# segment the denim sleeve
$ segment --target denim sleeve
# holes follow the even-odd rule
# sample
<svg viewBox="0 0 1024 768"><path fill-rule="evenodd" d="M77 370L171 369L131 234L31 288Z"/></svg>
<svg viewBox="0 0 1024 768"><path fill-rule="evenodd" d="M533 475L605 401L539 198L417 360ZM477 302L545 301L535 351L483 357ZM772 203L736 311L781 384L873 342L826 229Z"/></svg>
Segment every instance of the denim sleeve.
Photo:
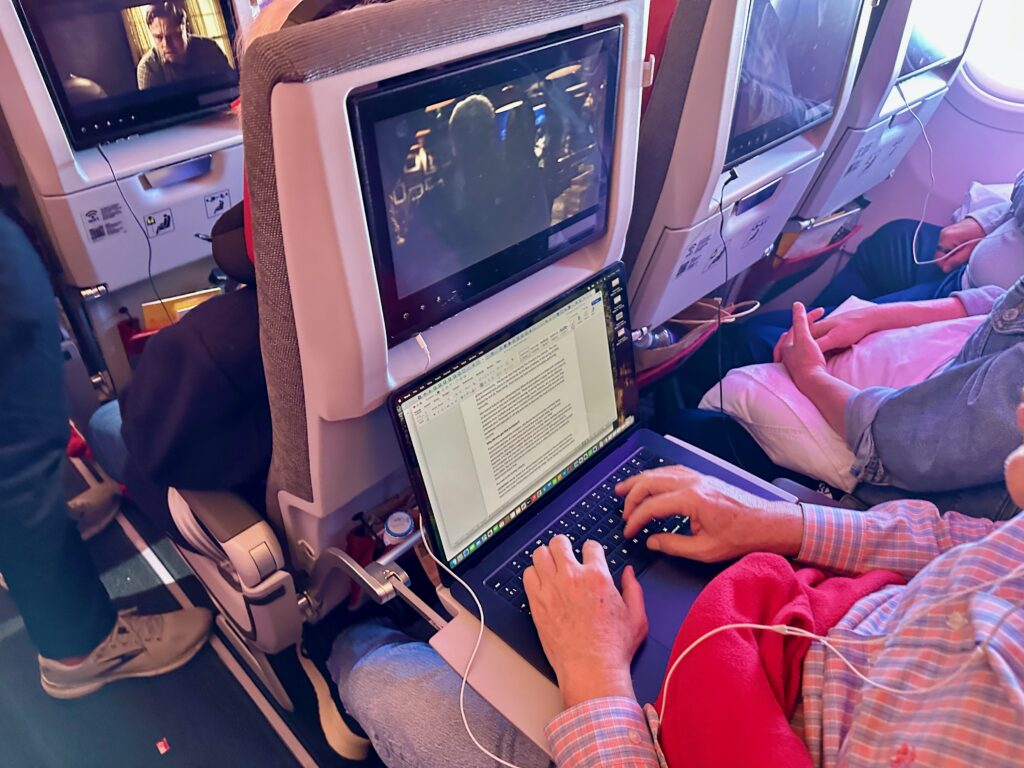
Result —
<svg viewBox="0 0 1024 768"><path fill-rule="evenodd" d="M972 212L967 216L978 222L982 227L986 234L990 234L1000 226L1010 219L1011 211L1011 203L1008 201L993 204Z"/></svg>
<svg viewBox="0 0 1024 768"><path fill-rule="evenodd" d="M998 482L1002 477L1004 458L1021 443L1013 414L1019 401L1024 365L1024 342L999 353L960 363L919 384L901 389L869 388L852 397L846 409L847 440L856 457L852 471L860 482L878 485L893 485L911 491L944 491Z"/></svg>
<svg viewBox="0 0 1024 768"><path fill-rule="evenodd" d="M1007 291L997 286L984 286L952 292L951 296L957 298L963 306L968 316L987 315L992 309L995 304Z"/></svg>

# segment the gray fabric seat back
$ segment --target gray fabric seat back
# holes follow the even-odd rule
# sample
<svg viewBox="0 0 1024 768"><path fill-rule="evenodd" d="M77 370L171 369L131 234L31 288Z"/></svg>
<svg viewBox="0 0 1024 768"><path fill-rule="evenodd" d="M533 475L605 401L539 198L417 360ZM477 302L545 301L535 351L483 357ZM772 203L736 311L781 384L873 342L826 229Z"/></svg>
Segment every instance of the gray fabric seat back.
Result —
<svg viewBox="0 0 1024 768"><path fill-rule="evenodd" d="M641 125L638 149L636 186L633 209L623 257L627 270L631 270L639 254L662 192L675 147L679 126L711 0L678 0L677 8L671 20L662 59L658 64L657 77Z"/></svg>

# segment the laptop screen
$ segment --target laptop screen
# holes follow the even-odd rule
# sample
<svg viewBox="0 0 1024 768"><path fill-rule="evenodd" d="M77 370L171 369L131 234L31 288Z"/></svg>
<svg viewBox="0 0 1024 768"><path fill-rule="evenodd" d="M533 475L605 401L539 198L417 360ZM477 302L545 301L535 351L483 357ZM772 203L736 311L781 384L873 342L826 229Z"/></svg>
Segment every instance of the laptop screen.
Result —
<svg viewBox="0 0 1024 768"><path fill-rule="evenodd" d="M600 450L634 423L635 397L633 358L623 270L617 264L523 319L446 367L394 396L392 408L417 488L423 513L430 516L437 546L453 568L486 547L487 542L525 513L538 511L549 495Z"/></svg>

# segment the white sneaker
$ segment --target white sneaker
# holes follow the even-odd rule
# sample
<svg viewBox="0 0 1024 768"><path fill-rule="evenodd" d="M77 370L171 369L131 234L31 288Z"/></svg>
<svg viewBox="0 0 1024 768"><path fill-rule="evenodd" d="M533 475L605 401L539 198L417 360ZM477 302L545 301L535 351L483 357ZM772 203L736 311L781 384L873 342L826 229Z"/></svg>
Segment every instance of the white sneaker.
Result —
<svg viewBox="0 0 1024 768"><path fill-rule="evenodd" d="M203 647L210 633L212 618L210 611L204 608L189 608L168 613L152 615L138 615L133 610L121 612L110 634L79 664L69 665L39 656L41 686L48 695L61 699L73 699L93 693L107 683L126 678L157 676L174 670L184 665Z"/></svg>
<svg viewBox="0 0 1024 768"><path fill-rule="evenodd" d="M82 539L87 541L107 527L115 518L120 510L121 495L120 488L111 481L90 488L72 499L68 503L69 514L78 527Z"/></svg>

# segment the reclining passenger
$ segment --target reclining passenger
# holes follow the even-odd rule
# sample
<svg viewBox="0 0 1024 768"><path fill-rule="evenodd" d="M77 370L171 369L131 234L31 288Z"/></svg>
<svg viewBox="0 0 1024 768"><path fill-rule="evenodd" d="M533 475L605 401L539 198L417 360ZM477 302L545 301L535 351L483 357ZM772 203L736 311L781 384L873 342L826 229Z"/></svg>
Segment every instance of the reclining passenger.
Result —
<svg viewBox="0 0 1024 768"><path fill-rule="evenodd" d="M810 304L831 310L853 296L879 304L947 298L957 291L994 285L1007 291L1024 272L1024 171L1017 178L1010 201L987 206L944 228L924 223L918 238L918 261L930 261L950 255L937 263L920 265L913 262L912 247L917 220L898 220L886 224L861 244L849 263ZM722 330L722 373L746 365L769 362L778 339L790 326L789 311L764 312ZM706 391L720 379L717 344L713 338L685 363L674 378L686 406L696 406Z"/></svg>
<svg viewBox="0 0 1024 768"><path fill-rule="evenodd" d="M101 464L127 488L162 531L175 532L165 500L168 486L196 490L235 490L258 510L265 510L265 483L271 457L271 419L260 347L254 252L247 191L243 203L227 211L214 227L213 256L219 267L241 287L209 300L151 338L137 364L131 384L120 394L118 403L109 403L91 418L88 438ZM279 0L267 4L239 44L239 58L251 39L279 28L300 0Z"/></svg>
<svg viewBox="0 0 1024 768"><path fill-rule="evenodd" d="M993 288L964 290L947 299L883 305L823 319L819 309L808 315L801 304L794 307L794 326L778 343L774 357L785 366L798 389L806 395L840 436L844 436L855 457L852 473L860 482L855 495L869 503L906 495L929 498L943 510L956 509L965 514L999 520L1014 515L1017 509L1001 485L1002 459L1017 439L1008 425L1024 369L1024 285L1023 278L1004 294ZM989 316L967 341L954 361L921 383L899 389L876 387L860 391L827 372L824 355L852 346L873 331L919 325L935 321L985 313ZM736 422L715 412L666 409L660 414L659 427L770 479L788 474L770 462L758 444Z"/></svg>
<svg viewBox="0 0 1024 768"><path fill-rule="evenodd" d="M271 419L259 342L258 308L255 287L245 286L202 303L175 324L152 336L135 370L133 381L121 395L122 435L128 450L125 483L141 505L166 530L174 530L166 514L166 488L172 486L193 490L235 490L260 511L265 508L265 484L271 456Z"/></svg>
<svg viewBox="0 0 1024 768"><path fill-rule="evenodd" d="M931 224L921 225L917 243L917 264L914 259L913 243L918 224L917 220L899 220L887 224L876 233L870 246L860 248L848 264L815 300L817 306L836 306L852 295L882 303L947 297L955 291L992 285L1008 290L1024 272L1024 170L1017 177L1009 201L994 204L969 213L959 221L942 228Z"/></svg>
<svg viewBox="0 0 1024 768"><path fill-rule="evenodd" d="M1002 524L952 513L942 516L926 501L892 502L865 512L761 500L681 467L645 471L615 489L625 497L626 537L635 534L648 520L690 514L695 535L653 535L648 546L664 554L711 562L744 557L706 586L682 625L671 657L692 649L664 685L657 707L661 723L635 700L629 664L648 627L639 583L628 568L620 595L612 582L601 546L586 542L581 564L562 535L537 550L523 580L541 640L557 677L565 709L546 730L558 766L657 766L656 741L671 766L786 765L988 766L1018 766L1024 735L1024 668L1019 659L1024 640L1024 515ZM430 647L380 625L366 624L348 629L338 638L329 664L347 708L364 726L384 762L390 766L447 765L494 766L467 737L458 705L459 677ZM548 757L470 690L465 719L485 748L518 767L547 766ZM802 627L827 638L830 645L761 630L730 629L693 643L727 624L741 622ZM1005 464L1005 483L1018 505L1024 504L1024 451L1019 442ZM1016 409L1017 428L1024 431L1024 407ZM817 567L853 578L826 577ZM811 567L796 571L786 557Z"/></svg>

